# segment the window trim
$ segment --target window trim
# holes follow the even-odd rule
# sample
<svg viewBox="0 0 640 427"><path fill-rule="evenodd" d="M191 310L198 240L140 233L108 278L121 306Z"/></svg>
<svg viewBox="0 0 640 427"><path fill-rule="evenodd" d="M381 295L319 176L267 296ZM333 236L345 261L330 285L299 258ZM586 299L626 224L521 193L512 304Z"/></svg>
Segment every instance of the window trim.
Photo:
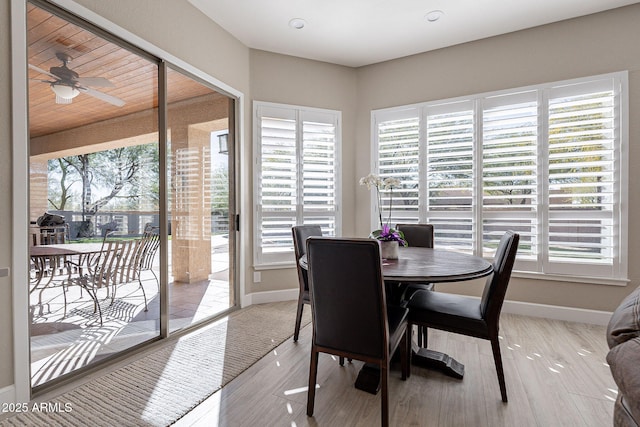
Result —
<svg viewBox="0 0 640 427"><path fill-rule="evenodd" d="M342 198L342 112L338 110L262 101L253 101L252 123L253 153L252 159L254 169L252 182L253 190L252 196L253 216L252 244L253 248L253 269L258 270L269 270L295 267L295 261L293 255L293 243L290 251L285 252L281 261L264 261L261 255L261 247L259 243L261 220L259 203L261 170L261 122L260 109L278 109L286 111L294 117L301 125L305 117L316 115L333 116L335 125L335 146L334 157L335 169L334 173L335 185L335 235L340 236L342 232L342 210L341 206ZM302 196L302 174L296 176L297 183L296 196L299 201ZM301 204L297 204L296 215L296 224L301 225L304 218L302 214ZM296 130L296 146L301 145L302 128L300 125ZM299 152L296 152L297 169L301 170L303 160Z"/></svg>
<svg viewBox="0 0 640 427"><path fill-rule="evenodd" d="M379 139L378 128L381 123L403 118L417 117L419 124L419 170L420 196L424 198L426 178L424 171L425 150L427 149L425 119L427 110L436 106L444 108L467 101L472 102L474 118L474 191L482 182L482 177L476 173L479 161L481 166L482 138L482 100L491 97L516 94L521 92L538 91L538 119L539 127L537 139L539 164L538 169L540 183L548 178L547 174L548 158L544 149L548 143L548 109L546 103L551 89L583 83L612 80L615 100L615 128L614 141L618 144L615 149L616 157L613 162L615 177L615 208L612 218L616 224L616 235L618 239L613 265L613 278L607 277L558 273L543 273L541 255L536 262L536 270L519 270L517 261L513 276L534 279L590 283L625 286L628 282L628 249L629 133L629 105L628 70L605 74L482 93L440 100L429 101L375 110L371 111L370 127L372 140L371 162L373 171L379 174ZM474 253L481 254L482 240L482 227L478 219L482 217L482 207L476 204L474 195L474 205L472 209L474 222ZM548 205L547 193L540 193L541 201L538 205L544 208L544 214L538 214L538 217L547 218L546 209ZM375 208L371 206L371 227L376 224ZM419 218L427 218L421 203L418 210ZM541 254L546 256L547 248Z"/></svg>

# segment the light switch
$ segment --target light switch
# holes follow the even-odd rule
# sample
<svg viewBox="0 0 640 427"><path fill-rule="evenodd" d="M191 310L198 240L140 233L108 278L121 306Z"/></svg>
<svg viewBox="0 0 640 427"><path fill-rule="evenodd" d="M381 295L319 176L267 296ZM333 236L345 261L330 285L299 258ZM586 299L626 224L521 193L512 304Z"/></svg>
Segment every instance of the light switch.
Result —
<svg viewBox="0 0 640 427"><path fill-rule="evenodd" d="M9 276L10 269L7 267L0 267L0 277L5 277Z"/></svg>

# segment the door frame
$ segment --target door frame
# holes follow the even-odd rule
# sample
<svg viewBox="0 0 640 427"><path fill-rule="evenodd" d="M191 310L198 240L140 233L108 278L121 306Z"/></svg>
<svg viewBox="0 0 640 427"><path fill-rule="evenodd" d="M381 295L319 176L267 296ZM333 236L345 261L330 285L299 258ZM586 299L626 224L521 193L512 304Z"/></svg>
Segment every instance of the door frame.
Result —
<svg viewBox="0 0 640 427"><path fill-rule="evenodd" d="M12 261L11 270L13 333L13 363L14 385L0 389L0 402L28 402L31 398L29 319L29 292L25 283L29 283L29 256L26 236L28 235L29 177L28 77L26 72L27 58L27 43L26 0L11 0L12 102L12 166L13 170L12 197ZM241 213L243 205L241 194L246 190L243 182L239 179L241 175L240 160L245 157L244 126L245 94L189 64L71 0L48 0L48 2L69 12L164 61L174 64L216 87L219 91L235 100L235 125L234 130L236 138L235 177L236 212ZM238 294L237 301L241 307L246 305L245 288L245 246L236 229L237 244L236 249L237 274L236 289ZM246 219L242 218L243 228L248 227Z"/></svg>

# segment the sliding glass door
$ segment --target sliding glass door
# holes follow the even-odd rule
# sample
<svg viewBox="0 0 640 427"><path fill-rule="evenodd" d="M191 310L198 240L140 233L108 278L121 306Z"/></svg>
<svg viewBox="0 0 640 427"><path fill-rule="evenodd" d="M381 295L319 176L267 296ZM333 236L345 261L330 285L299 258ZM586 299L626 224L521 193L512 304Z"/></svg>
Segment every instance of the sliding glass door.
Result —
<svg viewBox="0 0 640 427"><path fill-rule="evenodd" d="M186 327L227 310L234 305L233 277L235 254L233 179L234 130L233 115L233 101L202 83L172 68L167 69L167 115L168 157L167 180L169 187L169 207L168 266L169 327L171 331Z"/></svg>
<svg viewBox="0 0 640 427"><path fill-rule="evenodd" d="M30 303L31 385L35 391L75 374L179 330L213 318L235 306L235 274L234 101L205 83L45 2L35 0L27 5L29 100L30 233L27 237L30 247Z"/></svg>

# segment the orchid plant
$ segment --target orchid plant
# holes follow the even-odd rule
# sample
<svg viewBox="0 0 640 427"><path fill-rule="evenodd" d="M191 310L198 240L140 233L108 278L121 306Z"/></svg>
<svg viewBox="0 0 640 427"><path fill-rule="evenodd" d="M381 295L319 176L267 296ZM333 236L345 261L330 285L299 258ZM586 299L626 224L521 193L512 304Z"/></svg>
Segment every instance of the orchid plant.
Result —
<svg viewBox="0 0 640 427"><path fill-rule="evenodd" d="M402 232L394 229L390 227L393 198L393 189L399 187L401 183L399 179L391 177L383 178L373 174L370 174L359 179L359 185L365 185L370 190L375 187L377 200L378 212L378 217L380 229L372 231L369 237L382 241L396 241L402 246L407 246L407 243ZM389 212L385 222L383 222L382 207L382 190L389 190L390 197L389 204Z"/></svg>

